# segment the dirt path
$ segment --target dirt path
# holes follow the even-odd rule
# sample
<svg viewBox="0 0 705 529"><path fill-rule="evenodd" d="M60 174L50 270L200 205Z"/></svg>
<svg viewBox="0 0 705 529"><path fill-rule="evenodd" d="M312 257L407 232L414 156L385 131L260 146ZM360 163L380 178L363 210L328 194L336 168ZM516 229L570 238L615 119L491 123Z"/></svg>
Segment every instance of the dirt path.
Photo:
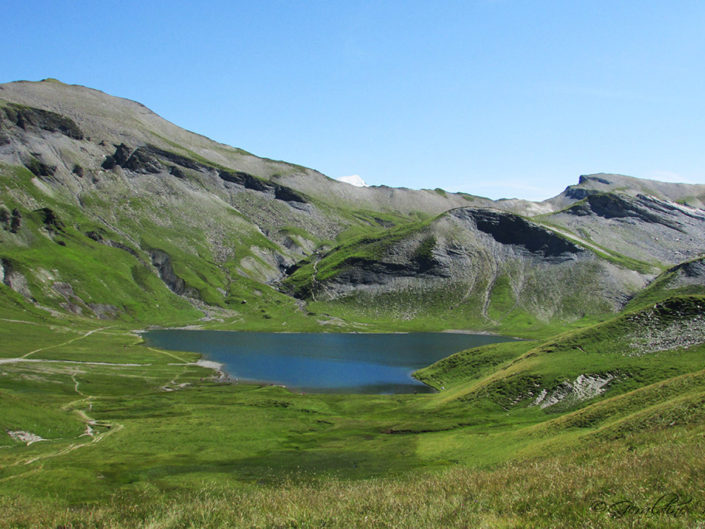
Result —
<svg viewBox="0 0 705 529"><path fill-rule="evenodd" d="M0 364L6 364L23 362L30 363L56 363L67 364L90 365L106 366L127 367L144 367L153 365L148 363L144 364L136 363L116 363L92 361L65 360L43 359L36 359L21 357L14 358L0 358Z"/></svg>
<svg viewBox="0 0 705 529"><path fill-rule="evenodd" d="M33 325L43 325L43 324L35 322L27 321L23 320L19 320L4 318L0 318L0 321L4 321L12 323L19 323Z"/></svg>
<svg viewBox="0 0 705 529"><path fill-rule="evenodd" d="M167 351L159 350L151 347L147 347L147 349L156 353L162 354L170 357L184 364L188 364L189 362L188 361L183 359L174 354Z"/></svg>
<svg viewBox="0 0 705 529"><path fill-rule="evenodd" d="M89 331L82 335L71 339L65 342L51 345L36 349L25 354L20 358L26 358L38 352L70 344L79 340L84 339L92 334L113 327L111 326L96 329Z"/></svg>
<svg viewBox="0 0 705 529"><path fill-rule="evenodd" d="M87 412L92 409L92 402L95 397L81 392L80 385L75 373L70 377L74 383L74 390L81 398L64 405L62 409L66 411L83 402L87 403L86 409L77 408L73 410L79 417L86 426L85 432L78 437L89 437L90 440L80 443L73 443L57 451L43 454L24 460L18 461L11 465L11 467L31 465L36 462L68 454L73 451L99 442L111 435L122 430L125 426L119 423L101 422L89 416ZM27 472L1 479L0 481L5 481L20 477L25 476L29 473ZM103 432L96 434L95 428L106 429ZM53 441L48 438L47 441Z"/></svg>
<svg viewBox="0 0 705 529"><path fill-rule="evenodd" d="M72 444L54 453L42 454L24 461L19 461L9 466L29 465L38 461L61 456L83 447L100 442L108 436L120 431L125 427L121 424L115 423L108 426L110 429L91 438L91 440L84 443L78 443ZM19 476L10 476L8 479Z"/></svg>
<svg viewBox="0 0 705 529"><path fill-rule="evenodd" d="M64 455L83 447L100 442L107 437L123 429L124 425L118 423L100 422L88 415L88 411L92 410L92 402L95 397L84 393L80 388L80 384L74 372L71 376L73 383L73 389L80 398L65 405L62 409L66 411L85 401L87 409L77 409L73 410L87 427L79 437L90 437L89 441L78 443L73 443L57 451L42 454L23 460L15 462L11 467L31 465L36 462ZM0 364L20 362L43 363L59 363L93 365L128 366L135 366L140 367L152 364L125 364L102 362L34 359L27 357L38 352L72 343L111 327L103 327L86 332L79 336L61 343L35 349L18 358L0 359ZM39 468L1 479L0 481L6 481L20 477L26 476L41 469ZM106 429L103 432L96 434L96 428ZM47 439L44 441L59 441L62 439Z"/></svg>
<svg viewBox="0 0 705 529"><path fill-rule="evenodd" d="M85 427L84 431L78 438L89 438L80 442L74 442L60 449L17 461L8 467L25 466L68 454L78 449L101 442L109 436L124 429L124 425L114 422L100 421L91 416L94 399L99 398L82 391L76 372L70 374L74 392L79 398L64 405L62 409L76 414ZM0 359L0 364L21 362L34 363L55 363L85 365L98 365L124 367L145 367L153 364L119 363L88 361L54 360L28 358L32 355L41 351L70 344L98 332L103 331L111 327L94 329L74 338L61 343L47 346L33 350L20 357ZM181 366L203 365L197 362L191 362L173 353L148 347L152 351L169 357L179 362ZM24 478L43 469L41 465L33 469L0 479L0 481L6 481L18 478ZM178 376L168 384L173 384L177 390L189 384L178 384L176 380ZM44 441L66 441L66 439L47 439ZM218 367L208 365L212 369L218 371Z"/></svg>

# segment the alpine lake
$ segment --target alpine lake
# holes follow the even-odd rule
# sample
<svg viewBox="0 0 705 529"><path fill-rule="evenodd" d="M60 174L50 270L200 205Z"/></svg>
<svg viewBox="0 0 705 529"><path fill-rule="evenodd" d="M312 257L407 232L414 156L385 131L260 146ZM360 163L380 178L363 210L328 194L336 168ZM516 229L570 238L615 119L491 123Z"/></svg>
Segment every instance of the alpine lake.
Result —
<svg viewBox="0 0 705 529"><path fill-rule="evenodd" d="M513 341L509 337L479 334L451 333L366 334L348 333L273 333L166 329L144 332L143 337L148 345L164 349L201 353L206 360L217 362L231 379L244 382L282 385L293 391L308 392L388 394L397 393L427 393L435 390L412 377L413 372L461 350L499 342Z"/></svg>

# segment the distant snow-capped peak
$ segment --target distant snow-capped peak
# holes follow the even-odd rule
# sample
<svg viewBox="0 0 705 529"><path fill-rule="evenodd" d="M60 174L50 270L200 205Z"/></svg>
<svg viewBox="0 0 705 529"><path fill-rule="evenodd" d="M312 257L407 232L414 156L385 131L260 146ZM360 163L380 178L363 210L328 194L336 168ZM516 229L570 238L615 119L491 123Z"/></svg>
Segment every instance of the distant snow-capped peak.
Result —
<svg viewBox="0 0 705 529"><path fill-rule="evenodd" d="M337 180L357 187L369 187L359 175L355 174L354 175L338 177Z"/></svg>

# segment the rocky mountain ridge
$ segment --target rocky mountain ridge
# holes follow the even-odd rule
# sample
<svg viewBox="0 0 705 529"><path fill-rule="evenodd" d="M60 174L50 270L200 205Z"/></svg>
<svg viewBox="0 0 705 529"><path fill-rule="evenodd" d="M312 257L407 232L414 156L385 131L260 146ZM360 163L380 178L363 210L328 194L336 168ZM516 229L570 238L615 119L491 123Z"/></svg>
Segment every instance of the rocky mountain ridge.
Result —
<svg viewBox="0 0 705 529"><path fill-rule="evenodd" d="M618 310L664 269L699 257L705 245L705 185L671 184L606 174L583 176L559 196L537 203L516 199L495 201L458 192L350 186L298 165L262 158L178 128L134 101L116 98L95 90L48 80L38 83L20 82L0 85L0 247L2 283L33 305L97 317L139 319L148 305L160 305L162 311L247 321L268 316L275 304L301 312L304 304L324 303L326 312L357 316L369 310L399 321L453 314L466 326L495 328L519 318L527 325Z"/></svg>

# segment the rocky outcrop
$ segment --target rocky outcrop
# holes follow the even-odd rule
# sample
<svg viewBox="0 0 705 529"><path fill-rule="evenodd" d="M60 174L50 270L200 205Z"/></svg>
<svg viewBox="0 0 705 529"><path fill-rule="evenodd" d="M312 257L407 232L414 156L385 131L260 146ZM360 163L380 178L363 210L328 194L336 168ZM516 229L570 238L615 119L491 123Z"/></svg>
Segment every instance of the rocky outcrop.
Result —
<svg viewBox="0 0 705 529"><path fill-rule="evenodd" d="M274 185L274 195L276 199L287 202L305 203L307 202L301 195L290 188L284 186L278 185Z"/></svg>
<svg viewBox="0 0 705 529"><path fill-rule="evenodd" d="M157 270L159 276L169 288L171 290L175 293L181 295L186 293L186 285L183 279L176 275L173 268L170 255L165 252L154 248L150 253L152 264Z"/></svg>
<svg viewBox="0 0 705 529"><path fill-rule="evenodd" d="M681 299L669 300L657 304L650 308L628 316L626 320L633 329L628 337L628 346L623 353L627 356L641 356L663 351L681 348L686 348L705 343L705 304L698 298L685 298Z"/></svg>
<svg viewBox="0 0 705 529"><path fill-rule="evenodd" d="M118 317L120 311L116 306L109 304L93 303L89 303L88 306L98 319L107 320L114 319Z"/></svg>
<svg viewBox="0 0 705 529"><path fill-rule="evenodd" d="M668 271L673 273L678 276L682 283L689 284L697 284L705 286L705 257L679 264Z"/></svg>
<svg viewBox="0 0 705 529"><path fill-rule="evenodd" d="M152 145L142 147L156 157L173 163L185 168L198 171L207 171L210 169L207 165L197 162L190 158L168 151L159 148Z"/></svg>
<svg viewBox="0 0 705 529"><path fill-rule="evenodd" d="M341 265L342 270L336 277L336 283L344 283L352 289L362 285L383 285L395 278L411 278L420 280L432 278L445 278L449 277L448 271L440 267L435 269L431 266L422 265L419 261L412 259L405 263L397 263L373 260L362 258L348 258Z"/></svg>
<svg viewBox="0 0 705 529"><path fill-rule="evenodd" d="M683 211L667 203L642 195L635 197L616 194L590 194L585 201L570 207L566 212L577 216L596 215L608 219L635 219L649 223L661 224L680 231L680 225L677 221L670 218L674 213Z"/></svg>
<svg viewBox="0 0 705 529"><path fill-rule="evenodd" d="M145 147L139 147L129 157L124 166L125 168L138 173L158 173L163 170L163 166L151 152L149 148Z"/></svg>
<svg viewBox="0 0 705 529"><path fill-rule="evenodd" d="M560 404L562 409L574 406L603 394L608 388L609 384L615 380L616 376L611 373L605 373L603 374L585 374L579 375L574 381L565 381L550 389L542 389L532 404L543 409L550 408Z"/></svg>
<svg viewBox="0 0 705 529"><path fill-rule="evenodd" d="M4 205L0 205L0 228L6 231L10 230L11 213Z"/></svg>
<svg viewBox="0 0 705 529"><path fill-rule="evenodd" d="M613 192L590 195L566 209L555 213L546 218L547 222L580 240L584 240L619 257L623 256L645 263L652 263L660 267L665 264L674 265L701 255L705 244L705 210L640 193Z"/></svg>
<svg viewBox="0 0 705 529"><path fill-rule="evenodd" d="M23 443L29 446L34 443L43 441L47 440L40 436L35 434L31 432L20 430L7 430L6 432L9 437L15 441Z"/></svg>
<svg viewBox="0 0 705 529"><path fill-rule="evenodd" d="M57 215L52 209L48 208L42 208L36 211L39 215L45 229L51 234L64 231L64 226L63 222L59 219Z"/></svg>
<svg viewBox="0 0 705 529"><path fill-rule="evenodd" d="M78 315L83 314L83 311L86 306L83 300L74 293L73 288L68 282L61 282L57 281L52 284L52 290L64 299L59 305L66 311Z"/></svg>
<svg viewBox="0 0 705 529"><path fill-rule="evenodd" d="M224 181L240 185L247 189L258 191L266 191L270 188L263 181L248 173L240 171L230 171L222 169L218 171L218 176Z"/></svg>
<svg viewBox="0 0 705 529"><path fill-rule="evenodd" d="M0 124L6 121L24 130L38 129L53 132L57 132L74 139L78 140L82 140L84 136L81 130L73 120L65 116L49 111L17 104L9 103L5 108L0 107Z"/></svg>
<svg viewBox="0 0 705 529"><path fill-rule="evenodd" d="M286 186L270 183L263 179L243 171L234 171L222 168L219 169L196 161L190 158L150 145L141 146L133 150L123 143L116 146L115 152L111 155L106 156L102 163L102 168L110 170L117 166L135 173L148 174L157 174L165 171L174 176L182 179L186 177L185 169L197 172L203 175L215 173L222 181L240 186L245 189L267 194L273 198L297 206L309 204L303 195Z"/></svg>
<svg viewBox="0 0 705 529"><path fill-rule="evenodd" d="M2 282L13 290L29 300L34 300L26 278L16 267L12 260L3 257L0 261L0 268L2 271L0 274L2 277Z"/></svg>
<svg viewBox="0 0 705 529"><path fill-rule="evenodd" d="M13 208L12 215L10 221L10 233L17 233L22 225L22 217L21 213L18 208Z"/></svg>
<svg viewBox="0 0 705 529"><path fill-rule="evenodd" d="M113 169L116 165L137 173L150 173L155 174L161 172L164 168L148 147L140 147L133 150L123 143L117 146L114 154L106 157L102 164L103 169Z"/></svg>
<svg viewBox="0 0 705 529"><path fill-rule="evenodd" d="M701 208L705 206L705 185L699 184L689 184L669 183L636 178L623 175L599 173L591 175L581 175L578 184L569 186L561 194L546 201L543 203L554 207L554 211L568 207L575 202L595 194L617 194L635 197L639 195L655 197L659 200L675 202L692 207Z"/></svg>
<svg viewBox="0 0 705 529"><path fill-rule="evenodd" d="M185 281L180 277L176 273L173 266L171 256L162 250L156 249L152 249L149 253L151 257L152 264L156 269L159 276L169 289L176 294L190 298L200 300L200 294L195 288L189 287Z"/></svg>
<svg viewBox="0 0 705 529"><path fill-rule="evenodd" d="M103 320L114 319L119 315L119 309L114 305L102 303L87 303L75 293L72 286L67 282L61 282L57 281L52 284L52 290L63 298L64 301L59 304L65 310L74 314L83 314L86 308L96 317Z"/></svg>
<svg viewBox="0 0 705 529"><path fill-rule="evenodd" d="M518 216L509 213L484 209L460 208L449 212L453 217L474 224L478 230L488 234L500 244L520 247L533 254L545 259L560 260L571 259L576 254L583 252L582 248L565 239L554 232Z"/></svg>
<svg viewBox="0 0 705 529"><path fill-rule="evenodd" d="M597 175L580 175L578 185L583 185L591 183L597 183L605 185L610 185L613 183L609 179L603 176Z"/></svg>
<svg viewBox="0 0 705 529"><path fill-rule="evenodd" d="M54 175L58 166L46 164L34 157L30 157L24 164L26 168L36 176L41 177L50 177Z"/></svg>
<svg viewBox="0 0 705 529"><path fill-rule="evenodd" d="M0 227L4 230L13 233L17 233L22 225L22 215L18 208L13 208L11 213L4 205L0 205Z"/></svg>
<svg viewBox="0 0 705 529"><path fill-rule="evenodd" d="M129 156L131 152L129 148L125 144L121 144L116 147L114 154L106 156L104 160L101 165L101 167L108 170L112 169L117 166L123 167L126 163Z"/></svg>
<svg viewBox="0 0 705 529"><path fill-rule="evenodd" d="M568 199L578 201L582 200L587 197L592 195L599 194L600 191L573 186L569 186L564 192L564 196Z"/></svg>
<svg viewBox="0 0 705 529"><path fill-rule="evenodd" d="M286 202L303 203L307 203L307 200L300 194L288 187L276 184L271 184L257 177L247 173L239 171L235 172L222 169L218 171L218 175L222 180L239 185L247 189L272 194L275 199Z"/></svg>
<svg viewBox="0 0 705 529"><path fill-rule="evenodd" d="M84 234L92 240L99 243L122 250L128 253L137 259L142 263L142 259L138 253L135 249L118 241L113 240L105 238L100 232L96 231L89 231Z"/></svg>

